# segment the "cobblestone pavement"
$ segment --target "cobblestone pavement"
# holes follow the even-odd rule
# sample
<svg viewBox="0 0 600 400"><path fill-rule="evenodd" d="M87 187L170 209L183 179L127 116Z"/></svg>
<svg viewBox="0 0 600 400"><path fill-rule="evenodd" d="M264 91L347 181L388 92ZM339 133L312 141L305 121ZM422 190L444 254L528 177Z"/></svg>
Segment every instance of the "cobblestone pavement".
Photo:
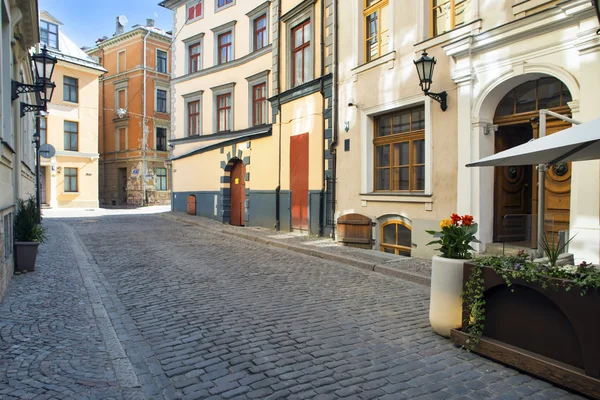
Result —
<svg viewBox="0 0 600 400"><path fill-rule="evenodd" d="M300 399L304 398L403 399L489 398L508 399L578 398L568 392L454 347L450 342L432 333L427 321L428 287L236 238L156 216L121 216L47 221L53 241L43 247L37 272L16 277L0 309L2 340L0 370L2 390L23 390L24 394L44 393L45 397L110 398L136 397L163 399Z"/></svg>

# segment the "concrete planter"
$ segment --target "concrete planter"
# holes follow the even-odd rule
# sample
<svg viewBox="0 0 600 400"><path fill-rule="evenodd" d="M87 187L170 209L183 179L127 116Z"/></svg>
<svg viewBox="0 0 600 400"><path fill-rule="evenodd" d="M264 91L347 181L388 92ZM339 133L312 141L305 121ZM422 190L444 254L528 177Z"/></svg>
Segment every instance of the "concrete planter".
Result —
<svg viewBox="0 0 600 400"><path fill-rule="evenodd" d="M15 242L15 269L18 271L34 271L37 255L38 250L39 242Z"/></svg>
<svg viewBox="0 0 600 400"><path fill-rule="evenodd" d="M463 264L470 260L452 259L434 256L432 260L430 311L429 315L430 323L434 331L440 335L450 337L451 329L455 329L460 327L462 323L462 303L461 296L463 288Z"/></svg>

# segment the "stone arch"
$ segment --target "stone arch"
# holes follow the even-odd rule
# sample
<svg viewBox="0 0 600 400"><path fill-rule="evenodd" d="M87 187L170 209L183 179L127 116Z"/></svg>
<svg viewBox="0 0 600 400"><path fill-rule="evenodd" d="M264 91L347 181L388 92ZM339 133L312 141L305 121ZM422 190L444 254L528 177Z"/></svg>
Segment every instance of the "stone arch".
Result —
<svg viewBox="0 0 600 400"><path fill-rule="evenodd" d="M580 89L578 81L571 73L560 67L550 64L531 64L527 63L521 68L514 68L502 74L483 87L473 102L472 115L475 121L489 121L493 120L495 111L501 99L511 90L517 86L527 81L548 76L553 77L563 82L570 91L573 101L578 101L580 97Z"/></svg>

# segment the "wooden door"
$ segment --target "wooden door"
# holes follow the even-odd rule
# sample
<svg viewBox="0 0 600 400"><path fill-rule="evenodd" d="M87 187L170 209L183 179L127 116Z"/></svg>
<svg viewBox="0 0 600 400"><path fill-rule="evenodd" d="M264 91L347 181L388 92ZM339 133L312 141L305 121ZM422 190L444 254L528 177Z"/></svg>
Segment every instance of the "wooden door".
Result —
<svg viewBox="0 0 600 400"><path fill-rule="evenodd" d="M188 195L187 200L187 213L191 215L196 215L196 196L194 195Z"/></svg>
<svg viewBox="0 0 600 400"><path fill-rule="evenodd" d="M308 191L309 187L308 183L309 147L309 135L307 133L299 135L291 136L290 141L290 183L292 210L292 229L308 230Z"/></svg>
<svg viewBox="0 0 600 400"><path fill-rule="evenodd" d="M544 212L545 224L545 232L548 238L558 242L558 231L569 231L570 211L571 173L571 163L560 162L553 166L546 172L545 185L545 208ZM546 135L550 135L573 126L563 121L551 118L547 122L546 131ZM534 123L533 128L535 138L539 137L539 126ZM537 214L537 188L536 194L533 204L533 212ZM533 176L536 189L538 177L537 173Z"/></svg>
<svg viewBox="0 0 600 400"><path fill-rule="evenodd" d="M119 168L118 171L118 182L119 188L118 186L119 203L122 204L127 204L127 169L125 168Z"/></svg>
<svg viewBox="0 0 600 400"><path fill-rule="evenodd" d="M41 165L40 170L40 176L39 183L40 187L39 191L40 195L40 200L41 204L47 204L46 195L46 186L47 188L46 179L46 167Z"/></svg>
<svg viewBox="0 0 600 400"><path fill-rule="evenodd" d="M337 222L338 240L340 242L345 246L362 248L368 249L372 249L372 220L364 215L352 213L354 214L346 214L338 218Z"/></svg>
<svg viewBox="0 0 600 400"><path fill-rule="evenodd" d="M231 209L230 207L230 225L244 226L245 222L244 218L245 212L245 167L242 161L238 161L234 164L230 176Z"/></svg>
<svg viewBox="0 0 600 400"><path fill-rule="evenodd" d="M495 189L494 242L519 242L529 240L531 236L532 216L532 166L504 166L495 168ZM518 125L500 126L495 136L495 149L497 153L527 142L533 137L533 131L530 124L520 124Z"/></svg>

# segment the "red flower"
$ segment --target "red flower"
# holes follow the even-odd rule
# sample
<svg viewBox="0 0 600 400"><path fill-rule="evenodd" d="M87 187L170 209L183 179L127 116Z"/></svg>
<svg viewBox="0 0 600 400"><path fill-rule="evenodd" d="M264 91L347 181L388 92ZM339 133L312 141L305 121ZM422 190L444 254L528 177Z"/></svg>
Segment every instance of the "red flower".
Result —
<svg viewBox="0 0 600 400"><path fill-rule="evenodd" d="M462 224L466 226L471 226L473 223L473 217L469 215L466 215L462 217Z"/></svg>
<svg viewBox="0 0 600 400"><path fill-rule="evenodd" d="M454 225L458 226L458 224L462 219L458 214L454 213L451 216L452 221Z"/></svg>

